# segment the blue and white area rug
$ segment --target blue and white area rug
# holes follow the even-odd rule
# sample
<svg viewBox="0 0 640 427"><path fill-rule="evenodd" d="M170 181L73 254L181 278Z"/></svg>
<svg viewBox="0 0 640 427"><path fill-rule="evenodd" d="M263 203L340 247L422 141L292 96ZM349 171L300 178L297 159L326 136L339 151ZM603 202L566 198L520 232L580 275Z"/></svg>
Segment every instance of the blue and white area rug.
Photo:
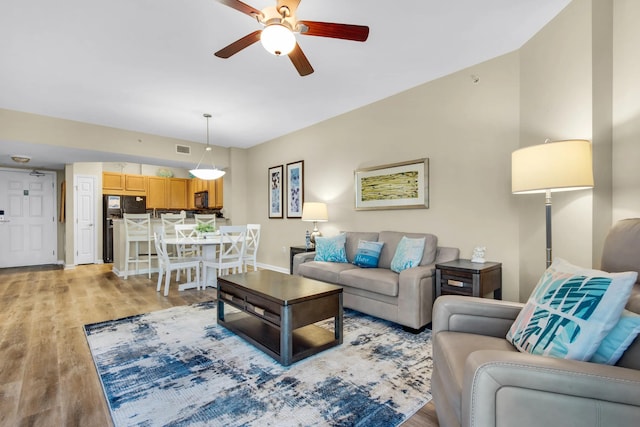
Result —
<svg viewBox="0 0 640 427"><path fill-rule="evenodd" d="M284 367L239 337L216 324L216 303L210 302L174 308L85 326L85 332L105 393L115 426L385 426L397 426L430 401L430 382L432 367L431 336L428 330L416 335L404 331L396 325L345 309L343 344L291 365ZM323 323L331 327L334 321L330 320Z"/></svg>

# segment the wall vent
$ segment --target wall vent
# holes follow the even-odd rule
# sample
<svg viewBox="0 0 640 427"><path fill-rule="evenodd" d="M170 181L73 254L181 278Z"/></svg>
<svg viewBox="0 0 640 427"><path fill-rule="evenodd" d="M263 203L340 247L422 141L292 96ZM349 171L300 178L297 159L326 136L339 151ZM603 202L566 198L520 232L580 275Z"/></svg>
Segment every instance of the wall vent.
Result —
<svg viewBox="0 0 640 427"><path fill-rule="evenodd" d="M176 153L181 154L190 155L191 153L191 147L189 146L180 145L176 144Z"/></svg>

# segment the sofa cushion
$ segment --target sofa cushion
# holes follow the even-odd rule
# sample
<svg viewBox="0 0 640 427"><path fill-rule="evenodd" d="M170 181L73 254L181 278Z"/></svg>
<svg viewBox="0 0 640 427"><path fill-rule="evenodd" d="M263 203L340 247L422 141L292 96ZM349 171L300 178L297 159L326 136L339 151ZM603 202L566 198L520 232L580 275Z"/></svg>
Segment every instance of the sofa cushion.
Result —
<svg viewBox="0 0 640 427"><path fill-rule="evenodd" d="M353 263L354 260L357 253L359 241L362 240L375 242L378 241L378 232L344 232L346 235L346 242L345 246L347 258L348 262Z"/></svg>
<svg viewBox="0 0 640 427"><path fill-rule="evenodd" d="M380 242L373 242L364 240L360 240L358 245L358 249L354 259L352 263L360 267L365 268L377 268L380 255L384 243Z"/></svg>
<svg viewBox="0 0 640 427"><path fill-rule="evenodd" d="M589 360L605 337L618 321L636 280L637 272L611 273L577 267L557 257L541 278L525 306L518 316L507 334L507 339L521 351L536 354L583 361Z"/></svg>
<svg viewBox="0 0 640 427"><path fill-rule="evenodd" d="M391 262L395 254L398 245L403 236L410 238L425 238L425 244L422 259L419 265L427 265L432 264L435 260L437 249L437 238L435 235L426 233L410 233L391 231L380 231L377 241L385 243L381 253L378 266L381 268L391 269Z"/></svg>
<svg viewBox="0 0 640 427"><path fill-rule="evenodd" d="M396 251L392 260L390 268L394 272L399 273L404 270L418 266L421 260L424 251L425 241L424 237L422 238L409 238L403 236L396 249Z"/></svg>
<svg viewBox="0 0 640 427"><path fill-rule="evenodd" d="M349 263L340 263L316 261L301 263L298 268L298 274L304 277L310 278L330 283L337 284L340 273L346 270L353 269L358 269L360 268Z"/></svg>
<svg viewBox="0 0 640 427"><path fill-rule="evenodd" d="M398 296L398 285L399 275L387 269L373 268L353 268L355 269L344 270L340 272L337 284L366 290L377 293L394 297Z"/></svg>
<svg viewBox="0 0 640 427"><path fill-rule="evenodd" d="M596 352L590 359L591 362L613 365L618 361L624 352L635 339L640 331L640 315L626 310L624 310L618 322L601 343Z"/></svg>
<svg viewBox="0 0 640 427"><path fill-rule="evenodd" d="M342 233L337 236L331 237L316 237L315 241L316 247L316 254L314 260L317 261L343 263L347 263L346 250L345 251L346 233Z"/></svg>

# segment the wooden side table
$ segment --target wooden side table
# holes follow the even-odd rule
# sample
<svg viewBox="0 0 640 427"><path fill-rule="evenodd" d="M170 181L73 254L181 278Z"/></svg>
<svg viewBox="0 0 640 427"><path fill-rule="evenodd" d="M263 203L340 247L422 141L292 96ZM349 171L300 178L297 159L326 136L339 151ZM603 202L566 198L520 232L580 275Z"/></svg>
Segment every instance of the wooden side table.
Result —
<svg viewBox="0 0 640 427"><path fill-rule="evenodd" d="M502 264L497 262L473 263L469 260L465 259L436 264L436 298L441 295L448 294L464 295L478 297L482 297L486 294L493 291L494 299L502 300Z"/></svg>
<svg viewBox="0 0 640 427"><path fill-rule="evenodd" d="M293 259L296 254L307 252L311 252L315 251L315 248L307 248L307 247L303 245L304 246L291 246L290 249L290 274L293 274Z"/></svg>

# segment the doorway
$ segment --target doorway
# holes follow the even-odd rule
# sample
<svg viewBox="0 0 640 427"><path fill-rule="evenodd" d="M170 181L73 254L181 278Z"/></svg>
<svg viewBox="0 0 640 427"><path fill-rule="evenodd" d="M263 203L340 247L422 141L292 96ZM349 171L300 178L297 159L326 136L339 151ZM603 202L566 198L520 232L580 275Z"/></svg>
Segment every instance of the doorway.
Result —
<svg viewBox="0 0 640 427"><path fill-rule="evenodd" d="M75 178L75 228L75 246L76 250L75 259L75 265L96 263L96 232L97 228L95 202L95 177L89 176L76 175Z"/></svg>
<svg viewBox="0 0 640 427"><path fill-rule="evenodd" d="M0 169L0 243L0 268L57 263L56 251L57 247L56 184L56 177L55 172L42 172L14 169Z"/></svg>

